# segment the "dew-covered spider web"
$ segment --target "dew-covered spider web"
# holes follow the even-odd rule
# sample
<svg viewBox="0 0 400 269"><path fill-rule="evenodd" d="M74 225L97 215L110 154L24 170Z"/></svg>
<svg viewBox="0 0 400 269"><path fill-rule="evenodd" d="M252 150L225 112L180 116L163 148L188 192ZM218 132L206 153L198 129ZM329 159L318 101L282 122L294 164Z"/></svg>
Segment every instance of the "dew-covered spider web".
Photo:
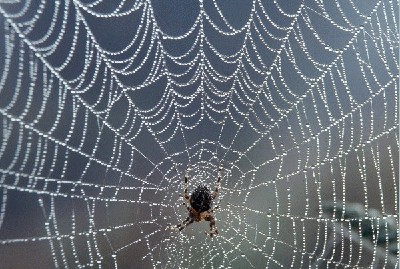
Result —
<svg viewBox="0 0 400 269"><path fill-rule="evenodd" d="M399 70L399 3L395 0L322 0L186 1L68 0L62 1L0 0L0 268L13 268L332 268L398 268L399 126L398 108ZM204 232L209 230L209 222L194 223L179 233L166 227L180 223L189 215L182 202L185 169L189 166L189 194L200 182L214 188L219 161L223 167L220 195L214 202L218 236L209 239Z"/></svg>

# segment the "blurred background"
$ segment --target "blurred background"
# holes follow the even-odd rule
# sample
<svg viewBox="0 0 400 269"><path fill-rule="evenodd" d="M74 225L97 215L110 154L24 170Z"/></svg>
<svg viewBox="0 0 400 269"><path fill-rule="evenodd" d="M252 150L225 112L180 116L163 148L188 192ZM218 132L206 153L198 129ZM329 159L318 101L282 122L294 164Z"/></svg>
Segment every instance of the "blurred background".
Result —
<svg viewBox="0 0 400 269"><path fill-rule="evenodd" d="M399 157L398 108L399 59L399 2L394 0L352 0L330 1L311 0L237 1L103 1L99 0L31 1L0 0L0 268L336 268L349 267L398 268ZM184 171L189 165L189 193L200 183L215 187L218 162L223 166L220 197L213 203L220 205L215 214L219 235L211 239L204 234L210 223L194 223L179 233L166 228L184 221L188 214L182 203Z"/></svg>

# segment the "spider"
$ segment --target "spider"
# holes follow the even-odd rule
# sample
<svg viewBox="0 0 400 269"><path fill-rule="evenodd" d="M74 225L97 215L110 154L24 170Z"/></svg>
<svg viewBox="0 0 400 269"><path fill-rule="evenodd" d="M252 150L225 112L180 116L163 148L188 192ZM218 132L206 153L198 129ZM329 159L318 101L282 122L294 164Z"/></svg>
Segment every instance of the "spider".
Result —
<svg viewBox="0 0 400 269"><path fill-rule="evenodd" d="M183 196L185 200L183 203L188 212L188 216L182 223L170 228L181 231L190 224L194 222L199 222L203 220L210 222L210 232L204 232L211 237L218 234L218 231L215 225L214 211L219 207L217 206L213 208L213 200L218 196L220 185L222 168L219 164L218 169L218 176L215 190L212 194L209 189L206 185L199 184L189 197L188 192L188 168L185 172L184 185L184 191Z"/></svg>

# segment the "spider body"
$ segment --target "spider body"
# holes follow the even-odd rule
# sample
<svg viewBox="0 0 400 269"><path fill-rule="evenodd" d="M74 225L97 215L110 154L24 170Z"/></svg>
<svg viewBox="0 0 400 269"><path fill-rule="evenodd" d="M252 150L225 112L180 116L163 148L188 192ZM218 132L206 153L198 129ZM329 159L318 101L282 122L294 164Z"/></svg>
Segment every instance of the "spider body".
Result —
<svg viewBox="0 0 400 269"><path fill-rule="evenodd" d="M212 194L211 193L207 186L203 185L199 185L193 192L191 196L190 197L190 205L195 211L200 213L211 209L213 202Z"/></svg>
<svg viewBox="0 0 400 269"><path fill-rule="evenodd" d="M215 191L211 193L210 189L205 185L199 185L192 193L190 197L188 194L188 171L186 170L185 174L185 178L184 191L183 195L186 202L182 202L188 212L188 217L180 224L179 224L172 228L181 232L185 227L194 222L199 222L203 220L210 222L210 233L205 232L211 237L218 234L218 230L215 226L214 210L218 209L215 206L213 209L213 201L217 196L219 192L222 168L219 165L218 172L218 176Z"/></svg>

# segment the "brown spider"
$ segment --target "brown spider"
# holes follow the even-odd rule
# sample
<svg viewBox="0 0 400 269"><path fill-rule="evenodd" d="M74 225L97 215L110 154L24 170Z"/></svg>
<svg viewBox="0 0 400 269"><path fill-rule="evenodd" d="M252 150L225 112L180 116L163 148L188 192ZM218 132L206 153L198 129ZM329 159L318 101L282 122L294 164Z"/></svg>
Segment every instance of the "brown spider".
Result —
<svg viewBox="0 0 400 269"><path fill-rule="evenodd" d="M215 190L212 194L208 187L204 185L200 184L193 192L191 196L188 195L188 169L186 169L185 174L184 191L183 195L186 202L184 200L183 204L188 211L189 215L182 223L170 228L177 230L178 231L182 231L185 227L194 222L199 222L203 220L210 222L210 233L205 233L211 237L218 234L218 230L215 226L214 210L218 209L218 206L212 208L213 201L217 196L219 192L222 168L219 164L218 171L218 176Z"/></svg>

